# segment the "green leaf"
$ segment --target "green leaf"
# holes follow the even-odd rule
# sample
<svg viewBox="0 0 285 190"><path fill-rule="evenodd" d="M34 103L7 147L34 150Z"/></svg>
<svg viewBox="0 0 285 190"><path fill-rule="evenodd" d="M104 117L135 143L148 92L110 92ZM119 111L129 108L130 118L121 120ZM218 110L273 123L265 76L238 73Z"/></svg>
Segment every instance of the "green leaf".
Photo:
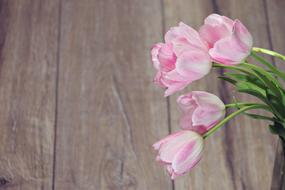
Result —
<svg viewBox="0 0 285 190"><path fill-rule="evenodd" d="M258 78L253 75L251 75L239 73L226 72L225 75L232 78L233 79L237 81L244 81L249 82L255 85L261 87L259 88L263 88L267 87L263 84L263 82L258 79Z"/></svg>
<svg viewBox="0 0 285 190"><path fill-rule="evenodd" d="M223 76L219 76L218 78L230 83L234 85L236 84L236 81L230 78Z"/></svg>
<svg viewBox="0 0 285 190"><path fill-rule="evenodd" d="M262 100L266 99L266 91L258 86L252 83L244 81L236 83L237 91L242 92L243 92L253 95Z"/></svg>
<svg viewBox="0 0 285 190"><path fill-rule="evenodd" d="M253 70L256 75L260 80L264 82L265 85L273 91L276 95L280 97L283 96L283 91L281 89L282 86L279 81L270 74L260 67L257 66L252 64L242 63L241 66L249 68Z"/></svg>
<svg viewBox="0 0 285 190"><path fill-rule="evenodd" d="M285 73L279 70L273 65L263 58L259 56L256 53L252 52L251 51L251 55L258 61L269 68L274 75L279 77L285 81Z"/></svg>
<svg viewBox="0 0 285 190"><path fill-rule="evenodd" d="M266 89L266 96L272 109L276 116L277 114L278 118L283 119L285 116L285 109L284 109L285 107L283 103L281 98L283 97L279 97L274 94L268 89Z"/></svg>

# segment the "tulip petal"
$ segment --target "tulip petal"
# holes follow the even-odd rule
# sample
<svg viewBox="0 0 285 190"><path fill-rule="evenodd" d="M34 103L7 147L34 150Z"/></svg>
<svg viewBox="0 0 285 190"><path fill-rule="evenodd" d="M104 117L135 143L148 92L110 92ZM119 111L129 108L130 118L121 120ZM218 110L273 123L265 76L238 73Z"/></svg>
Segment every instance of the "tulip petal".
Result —
<svg viewBox="0 0 285 190"><path fill-rule="evenodd" d="M248 49L250 46L250 49L253 44L253 41L252 36L245 26L238 20L235 20L234 27L233 25L234 34L236 35L238 39L242 41L245 46L244 48Z"/></svg>
<svg viewBox="0 0 285 190"><path fill-rule="evenodd" d="M223 25L227 28L230 33L234 24L234 21L231 19L225 16L223 16L216 14L212 14L208 16L204 21L204 23L210 25L214 26Z"/></svg>
<svg viewBox="0 0 285 190"><path fill-rule="evenodd" d="M201 91L193 91L194 92L191 92L193 100L194 99L198 106L205 110L212 111L218 111L226 109L224 104L221 100L220 98L213 94L207 92Z"/></svg>
<svg viewBox="0 0 285 190"><path fill-rule="evenodd" d="M160 49L163 45L163 43L158 43L154 45L151 50L151 54L153 66L158 70L159 70L160 66L159 66L160 64L158 58L158 54Z"/></svg>
<svg viewBox="0 0 285 190"><path fill-rule="evenodd" d="M179 107L183 112L187 112L196 108L197 106L196 99L195 101L192 97L192 93L190 93L186 95L182 95L178 97L176 101Z"/></svg>
<svg viewBox="0 0 285 190"><path fill-rule="evenodd" d="M212 64L210 60L210 57L205 53L201 51L187 51L182 54L177 60L176 67L177 72L181 75L188 78L190 82L197 80L203 77L209 73L212 66Z"/></svg>
<svg viewBox="0 0 285 190"><path fill-rule="evenodd" d="M193 113L192 121L194 126L197 126L197 128L202 128L198 131L200 131L203 133L205 132L216 124L222 119L224 118L225 114L225 112L220 110L218 111L212 112L214 111L210 112L207 110L205 110L199 107Z"/></svg>
<svg viewBox="0 0 285 190"><path fill-rule="evenodd" d="M165 73L163 73L162 82L167 88L167 90L165 92L165 97L170 95L185 88L191 81L185 77L182 76L175 70Z"/></svg>
<svg viewBox="0 0 285 190"><path fill-rule="evenodd" d="M173 51L172 48L173 45L169 43L168 44L164 44L158 51L158 55L159 67L161 71L170 71L174 69L175 68L176 56Z"/></svg>
<svg viewBox="0 0 285 190"><path fill-rule="evenodd" d="M168 43L170 43L174 41L178 38L183 38L187 40L189 44L198 49L200 49L205 51L209 48L208 47L204 40L200 37L198 32L189 26L181 22L180 22L178 27L172 27L165 35L165 41Z"/></svg>
<svg viewBox="0 0 285 190"><path fill-rule="evenodd" d="M193 111L192 118L193 126L196 126L197 130L194 130L201 134L208 130L225 116L225 106L224 104L216 95L209 93L201 91L195 91L193 92L192 93L192 97L196 102L198 106L197 107L194 112Z"/></svg>
<svg viewBox="0 0 285 190"><path fill-rule="evenodd" d="M190 95L182 95L177 99L177 103L179 107L183 113L183 115L180 120L180 124L181 128L186 129L192 130L191 129L193 128L192 121L192 115L194 111L197 107L197 104L195 100L193 99L192 98L192 94L188 94Z"/></svg>
<svg viewBox="0 0 285 190"><path fill-rule="evenodd" d="M173 50L178 57L183 53L187 51L202 51L207 52L207 50L201 50L201 48L198 48L189 43L189 42L186 38L180 37L172 41L173 46Z"/></svg>
<svg viewBox="0 0 285 190"><path fill-rule="evenodd" d="M192 115L194 111L194 108L193 110L189 110L189 112L183 115L180 119L179 123L182 129L191 130L193 129Z"/></svg>
<svg viewBox="0 0 285 190"><path fill-rule="evenodd" d="M171 141L167 141L162 144L159 150L159 154L160 158L163 162L170 163L171 163L177 151L179 151L181 147L182 147L187 143L194 137L195 138L197 134L191 131L182 131L181 135L176 136L176 137L171 139Z"/></svg>
<svg viewBox="0 0 285 190"><path fill-rule="evenodd" d="M180 132L177 132L167 136L168 137L164 138L161 140L152 145L155 150L158 150L161 146L163 144L177 137L178 136L183 134L183 131L178 131Z"/></svg>
<svg viewBox="0 0 285 190"><path fill-rule="evenodd" d="M166 87L163 82L163 76L162 72L158 71L154 79L154 83L163 88L165 88Z"/></svg>
<svg viewBox="0 0 285 190"><path fill-rule="evenodd" d="M197 138L194 140L184 145L176 154L174 158L172 163L172 167L175 173L179 175L184 173L190 170L200 161L202 157L203 143L203 138L197 134Z"/></svg>
<svg viewBox="0 0 285 190"><path fill-rule="evenodd" d="M168 85L173 83L173 81L178 82L187 82L188 80L188 79L177 72L177 70L173 70L173 71L163 73L163 77L165 85L168 86Z"/></svg>
<svg viewBox="0 0 285 190"><path fill-rule="evenodd" d="M164 94L164 97L170 96L171 95L178 91L179 91L185 88L189 83L182 82L178 82L168 87Z"/></svg>
<svg viewBox="0 0 285 190"><path fill-rule="evenodd" d="M226 37L230 35L232 31L232 29L234 22L230 19L224 16L222 16L215 14L211 14L205 19L204 24L199 30L199 33L203 39L209 43L210 47L213 47L214 43L221 39Z"/></svg>

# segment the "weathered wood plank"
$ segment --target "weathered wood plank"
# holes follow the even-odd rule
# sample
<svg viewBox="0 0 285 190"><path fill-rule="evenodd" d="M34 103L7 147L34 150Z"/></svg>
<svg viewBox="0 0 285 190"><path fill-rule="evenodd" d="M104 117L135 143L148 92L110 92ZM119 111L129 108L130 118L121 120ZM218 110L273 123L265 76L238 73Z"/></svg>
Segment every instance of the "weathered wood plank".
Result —
<svg viewBox="0 0 285 190"><path fill-rule="evenodd" d="M239 117L213 136L207 139L205 153L201 162L189 176L176 180L175 185L175 189L269 189L271 178L274 159L275 144L276 142L267 129L266 123L254 121L248 118L243 117ZM184 21L188 24L197 28L202 24L205 17L214 11L219 11L220 13L233 18L238 18L248 26L254 37L256 46L269 47L268 37L266 27L266 23L262 1L213 1L213 5L208 1L199 1L194 0L190 1L182 0L176 1L164 0L166 29L176 24L180 21ZM210 75L194 84L184 92L192 90L205 90L219 95L227 102L231 101L230 89L222 83L218 82L217 74L214 70ZM172 129L177 131L179 114L175 101L177 96L171 97L171 107ZM252 100L247 96L241 96L235 94L235 96L244 100Z"/></svg>
<svg viewBox="0 0 285 190"><path fill-rule="evenodd" d="M55 94L56 58L58 27L58 1L48 1L30 0L24 1L18 0L4 0L0 2L0 106L0 137L1 141L0 146L0 189L18 190L26 190L37 189L50 190L52 186L53 152L54 126Z"/></svg>
<svg viewBox="0 0 285 190"><path fill-rule="evenodd" d="M285 179L285 174L284 176L285 166L285 155L281 141L280 139L276 152L276 156L274 164L274 168L272 177L271 186L271 190L284 190L285 188L285 183L284 185Z"/></svg>
<svg viewBox="0 0 285 190"><path fill-rule="evenodd" d="M149 49L153 43L161 40L162 23L161 14L161 5L159 0L119 0L115 1L107 0L85 0L81 1L73 0L66 1L62 0L62 23L60 57L59 94L56 159L55 189L67 190L71 189L90 190L111 189L115 190L122 189L159 189L168 190L172 189L170 180L155 161L155 155L151 153L151 144L168 134L167 111L167 104L160 89L153 86L152 81L154 70L150 62Z"/></svg>
<svg viewBox="0 0 285 190"><path fill-rule="evenodd" d="M266 12L268 15L268 30L270 34L271 44L273 50L279 52L283 54L285 54L285 36L284 31L285 27L284 13L283 15L285 4L285 2L280 0L266 0L265 3ZM272 182L271 189L274 190L284 190L285 188L285 182L284 184L285 179L284 172L285 172L284 151L282 150L282 146L279 142L278 147L278 148L276 152L276 156L273 174L272 178ZM285 72L285 63L275 58L275 62L279 69L280 69Z"/></svg>

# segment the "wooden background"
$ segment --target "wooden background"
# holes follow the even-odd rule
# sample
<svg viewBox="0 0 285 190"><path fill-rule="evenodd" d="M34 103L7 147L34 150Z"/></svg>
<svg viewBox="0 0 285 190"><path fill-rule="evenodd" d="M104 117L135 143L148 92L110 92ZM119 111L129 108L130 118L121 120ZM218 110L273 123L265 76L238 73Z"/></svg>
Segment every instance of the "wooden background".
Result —
<svg viewBox="0 0 285 190"><path fill-rule="evenodd" d="M259 190L278 189L278 174L273 171L278 139L269 133L265 123L241 117L233 121L207 141L203 159L193 172L172 182L166 173L155 161L155 154L150 147L153 143L171 132L178 130L178 119L180 115L175 102L177 95L163 99L163 90L153 85L152 80L155 72L151 65L149 52L151 45L162 40L166 30L181 21L197 28L206 16L214 12L234 18L239 18L252 32L255 46L273 49L285 53L285 21L284 16L285 0L79 0L0 0L0 189L15 190L174 190ZM232 97L230 87L217 80L218 70L213 70L211 74L187 89L206 90L222 97L225 102L230 102ZM279 68L285 70L285 64L278 63ZM238 99L249 99L245 96L235 95Z"/></svg>

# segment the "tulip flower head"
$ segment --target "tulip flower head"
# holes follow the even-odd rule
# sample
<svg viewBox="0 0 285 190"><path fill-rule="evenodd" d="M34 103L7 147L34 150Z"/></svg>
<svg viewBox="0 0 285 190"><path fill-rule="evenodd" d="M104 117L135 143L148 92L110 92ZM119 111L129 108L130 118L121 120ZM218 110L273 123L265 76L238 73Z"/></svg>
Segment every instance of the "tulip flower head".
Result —
<svg viewBox="0 0 285 190"><path fill-rule="evenodd" d="M203 134L209 130L214 126L221 120L225 117L225 106L223 102L215 95L207 92L199 91L193 91L185 95L178 96L177 102L179 106L183 113L183 115L180 120L180 126L184 129L191 130L195 131L200 134Z"/></svg>
<svg viewBox="0 0 285 190"><path fill-rule="evenodd" d="M161 140L153 145L153 148L158 151L157 161L161 163L166 166L167 170L173 180L178 176L180 176L191 170L200 160L202 156L203 144L203 138L198 133L191 131L184 130L179 132L172 134Z"/></svg>
<svg viewBox="0 0 285 190"><path fill-rule="evenodd" d="M199 31L201 37L206 41L207 41L210 48L209 53L212 59L217 62L228 65L235 65L241 63L250 53L252 47L253 41L251 35L245 26L238 20L232 20L224 16L219 15L215 14L211 14L205 19L204 24Z"/></svg>
<svg viewBox="0 0 285 190"><path fill-rule="evenodd" d="M157 71L155 79L155 83L162 87L167 88L165 92L165 96L168 96L186 87L190 83L203 77L208 74L210 70L212 65L210 57L208 54L208 46L206 42L200 37L199 33L192 28L183 23L180 23L179 26L171 28L165 35L165 43L159 43L154 45L151 51L152 60L153 64Z"/></svg>

